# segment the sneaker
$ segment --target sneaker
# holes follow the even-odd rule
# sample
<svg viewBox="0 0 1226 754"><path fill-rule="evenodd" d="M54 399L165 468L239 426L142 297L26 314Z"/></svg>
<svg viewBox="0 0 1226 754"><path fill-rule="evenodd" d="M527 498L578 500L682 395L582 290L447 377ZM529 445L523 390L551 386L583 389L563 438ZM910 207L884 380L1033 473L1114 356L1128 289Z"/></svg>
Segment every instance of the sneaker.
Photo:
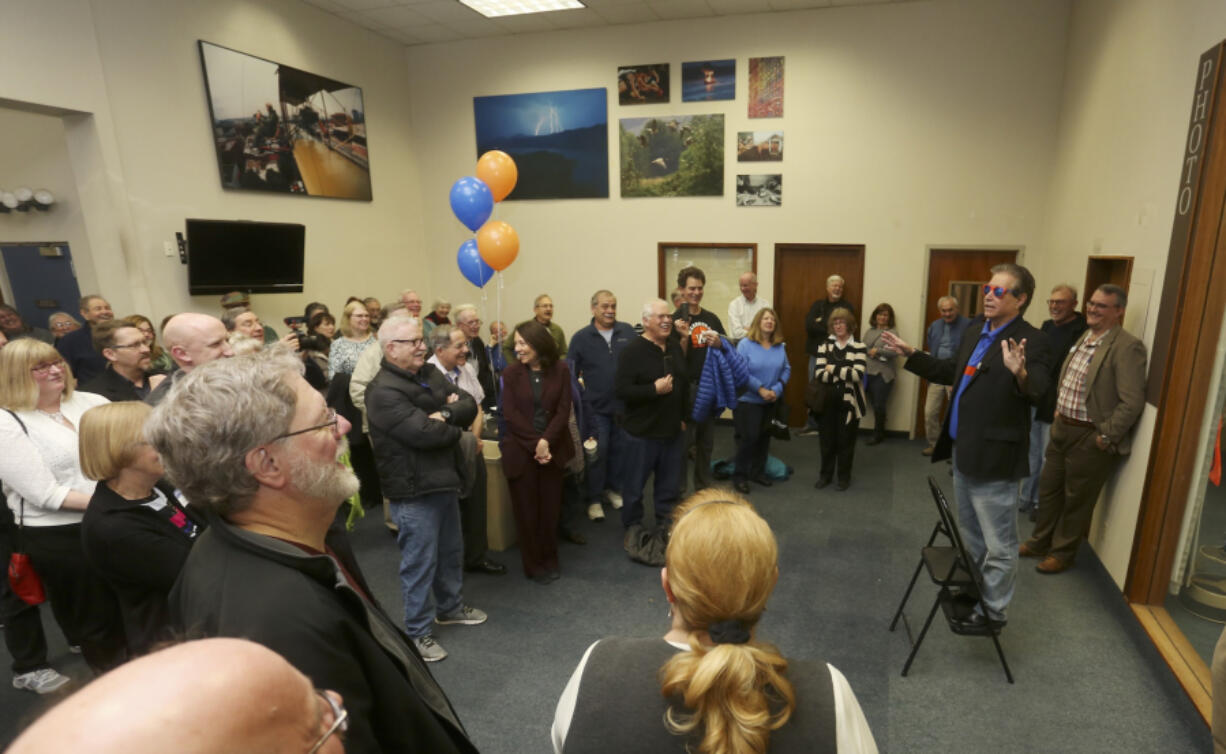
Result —
<svg viewBox="0 0 1226 754"><path fill-rule="evenodd" d="M1199 554L1203 557L1214 562L1221 564L1226 565L1226 547L1213 545L1206 545L1199 548Z"/></svg>
<svg viewBox="0 0 1226 754"><path fill-rule="evenodd" d="M423 661L428 663L441 661L448 656L447 651L439 644L435 640L432 635L426 635L412 640Z"/></svg>
<svg viewBox="0 0 1226 754"><path fill-rule="evenodd" d="M588 516L591 521L603 521L605 517L602 506L599 502L592 502L588 508Z"/></svg>
<svg viewBox="0 0 1226 754"><path fill-rule="evenodd" d="M434 621L440 625L449 625L453 624L468 625L478 625L484 623L488 618L487 614L480 610L466 605L462 605L448 613L437 615Z"/></svg>
<svg viewBox="0 0 1226 754"><path fill-rule="evenodd" d="M12 682L13 688L29 690L41 695L54 692L70 682L70 678L61 674L50 668L45 668L14 676Z"/></svg>
<svg viewBox="0 0 1226 754"><path fill-rule="evenodd" d="M606 491L606 497L610 504L615 509L621 509L623 506L623 498L619 493L609 490L611 491Z"/></svg>

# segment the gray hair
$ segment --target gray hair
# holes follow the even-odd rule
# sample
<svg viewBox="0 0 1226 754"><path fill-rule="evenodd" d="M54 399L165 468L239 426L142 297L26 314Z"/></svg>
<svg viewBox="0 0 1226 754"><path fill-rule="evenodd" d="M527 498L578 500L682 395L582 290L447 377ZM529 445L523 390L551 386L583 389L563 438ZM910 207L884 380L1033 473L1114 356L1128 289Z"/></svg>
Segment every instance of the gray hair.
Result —
<svg viewBox="0 0 1226 754"><path fill-rule="evenodd" d="M303 362L284 348L271 348L257 353L212 361L192 370L179 380L153 412L145 426L145 439L159 452L168 476L192 504L224 517L248 508L260 486L245 465L247 453L288 431L297 405L297 394L290 381L293 375L303 375Z"/></svg>
<svg viewBox="0 0 1226 754"><path fill-rule="evenodd" d="M836 273L829 276L826 281L827 285L831 283L836 280L845 283L845 279L840 275Z"/></svg>
<svg viewBox="0 0 1226 754"><path fill-rule="evenodd" d="M643 305L641 316L644 321L652 315L652 308L657 304L664 304L667 312L669 305L669 303L660 298L648 299Z"/></svg>
<svg viewBox="0 0 1226 754"><path fill-rule="evenodd" d="M610 291L606 289L602 289L595 292L592 296L590 302L590 307L596 307L598 300L602 295L606 295L612 298L616 299L616 296Z"/></svg>
<svg viewBox="0 0 1226 754"><path fill-rule="evenodd" d="M450 325L438 325L432 329L428 338L428 342L431 352L436 352L440 349L450 346L452 333L456 328Z"/></svg>
<svg viewBox="0 0 1226 754"><path fill-rule="evenodd" d="M1097 286L1097 291L1108 295L1113 295L1116 300L1116 305L1120 307L1126 307L1128 298L1127 293L1121 286L1108 283Z"/></svg>
<svg viewBox="0 0 1226 754"><path fill-rule="evenodd" d="M225 309L220 318L228 333L235 331L237 318L241 315L253 311L249 306L236 306Z"/></svg>
<svg viewBox="0 0 1226 754"><path fill-rule="evenodd" d="M469 313L479 316L479 312L476 306L472 304L466 303L453 308L451 315L457 322L462 315Z"/></svg>
<svg viewBox="0 0 1226 754"><path fill-rule="evenodd" d="M946 295L939 298L937 302L938 308L945 302L951 302L954 306L958 306L958 301L955 296L950 295Z"/></svg>
<svg viewBox="0 0 1226 754"><path fill-rule="evenodd" d="M392 313L381 325L378 331L377 336L381 349L385 350L387 343L394 339L397 333L408 324L416 323L420 332L421 324L420 318L414 317L407 309Z"/></svg>
<svg viewBox="0 0 1226 754"><path fill-rule="evenodd" d="M1050 292L1054 293L1061 290L1065 290L1069 292L1075 302L1078 298L1078 289L1072 285L1065 283L1061 283L1053 287Z"/></svg>

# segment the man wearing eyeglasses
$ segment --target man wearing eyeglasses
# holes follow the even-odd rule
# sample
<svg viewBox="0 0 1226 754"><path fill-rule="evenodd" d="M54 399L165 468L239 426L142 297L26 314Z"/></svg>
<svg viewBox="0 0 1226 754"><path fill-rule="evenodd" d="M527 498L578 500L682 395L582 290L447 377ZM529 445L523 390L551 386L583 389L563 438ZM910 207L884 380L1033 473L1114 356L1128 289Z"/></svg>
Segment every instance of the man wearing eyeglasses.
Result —
<svg viewBox="0 0 1226 754"><path fill-rule="evenodd" d="M920 351L888 331L882 339L908 357L905 366L910 371L938 385L952 385L953 394L932 459L935 463L952 457L959 526L971 556L982 570L984 588L980 604L959 622L958 630L968 634L991 633L1005 625L1007 609L1014 593L1019 539L1016 511L1017 483L1028 474L1028 448L1032 407L1040 401L1049 384L1051 355L1046 336L1022 318L1032 299L1035 286L1031 272L1018 264L1002 264L991 268L992 278L983 288L983 313L967 327L954 358L940 359Z"/></svg>
<svg viewBox="0 0 1226 754"><path fill-rule="evenodd" d="M475 399L455 385L436 366L426 363L426 345L419 320L411 318L389 319L379 330L378 341L384 355L379 372L367 387L365 398L368 423L383 492L389 500L391 516L398 528L397 541L401 551L400 572L405 614L404 627L424 660L434 662L444 660L448 654L433 636L433 625L477 625L486 621L486 613L464 604L462 596L463 545L458 497L463 484L457 464L465 462L459 449L464 428L471 426L479 411Z"/></svg>
<svg viewBox="0 0 1226 754"><path fill-rule="evenodd" d="M1028 514L1030 521L1036 521L1039 492L1039 479L1054 417L1061 366L1070 349L1087 329L1086 318L1076 308L1078 293L1072 285L1060 284L1052 288L1047 301L1050 318L1043 323L1040 329L1049 338L1049 345L1053 355L1051 380L1040 404L1036 406L1032 415L1029 455L1030 474L1019 486L1018 513Z"/></svg>
<svg viewBox="0 0 1226 754"><path fill-rule="evenodd" d="M163 375L150 376L146 373L151 367L151 351L139 329L123 320L109 320L93 327L94 347L108 361L106 370L81 386L81 390L101 395L112 401L143 401L159 383L167 378Z"/></svg>
<svg viewBox="0 0 1226 754"><path fill-rule="evenodd" d="M1085 319L1088 327L1063 360L1050 439L1039 483L1039 510L1033 535L1019 549L1020 556L1042 558L1035 569L1042 574L1057 574L1071 567L1080 545L1087 536L1099 493L1122 456L1129 454L1132 429L1144 409L1147 353L1143 343L1121 327L1128 294L1117 285L1100 285L1087 302Z"/></svg>
<svg viewBox="0 0 1226 754"><path fill-rule="evenodd" d="M375 600L356 562L345 555L340 533L331 529L338 507L360 487L355 474L342 463L349 423L326 406L323 396L304 380L302 360L278 348L205 364L186 375L149 418L145 430L170 476L194 507L206 511L211 525L198 539L168 600L174 625L189 635L245 637L279 653L319 688L337 691L350 713L346 749L351 752L424 751L463 752L475 751L442 689L434 681L411 642Z"/></svg>

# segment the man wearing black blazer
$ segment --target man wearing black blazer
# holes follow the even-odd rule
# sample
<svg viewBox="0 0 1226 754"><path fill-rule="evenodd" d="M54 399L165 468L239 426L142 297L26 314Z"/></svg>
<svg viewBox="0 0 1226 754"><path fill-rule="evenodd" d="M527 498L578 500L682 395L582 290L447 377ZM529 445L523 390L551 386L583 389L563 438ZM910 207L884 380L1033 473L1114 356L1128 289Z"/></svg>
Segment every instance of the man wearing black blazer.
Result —
<svg viewBox="0 0 1226 754"><path fill-rule="evenodd" d="M932 457L933 463L953 457L955 494L960 529L969 550L983 572L986 616L976 611L963 621L964 633L985 632L1006 623L1006 611L1013 594L1018 556L1018 532L1016 504L1017 481L1027 476L1031 407L1040 401L1049 385L1052 358L1045 335L1022 319L1036 289L1033 276L1026 268L1012 263L993 266L991 280L984 288L983 314L967 327L953 359L938 359L919 351L888 332L882 337L908 357L904 367L935 384L953 385L953 397Z"/></svg>

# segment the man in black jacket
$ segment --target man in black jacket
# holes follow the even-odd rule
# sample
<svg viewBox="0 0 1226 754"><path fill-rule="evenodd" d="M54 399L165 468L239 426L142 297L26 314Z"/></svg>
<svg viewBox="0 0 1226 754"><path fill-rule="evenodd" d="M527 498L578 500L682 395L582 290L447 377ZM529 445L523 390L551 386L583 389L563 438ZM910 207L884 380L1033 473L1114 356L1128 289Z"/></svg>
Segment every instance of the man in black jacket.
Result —
<svg viewBox="0 0 1226 754"><path fill-rule="evenodd" d="M475 752L454 710L406 636L374 600L357 564L334 550L327 535L340 502L358 490L357 478L339 462L349 424L326 407L322 396L302 378L302 360L275 350L207 363L187 374L152 414L145 428L171 479L195 507L207 511L211 526L197 541L169 598L173 622L189 636L247 637L281 654L318 688L339 692L350 714L347 752Z"/></svg>
<svg viewBox="0 0 1226 754"><path fill-rule="evenodd" d="M1046 336L1022 319L1034 293L1034 278L1026 268L1011 263L993 266L991 280L984 288L983 314L967 327L954 359L937 359L916 349L888 331L882 338L907 356L906 369L934 383L953 386L953 396L932 458L934 463L953 457L955 494L961 531L972 557L979 563L984 579L983 601L988 615L975 611L961 625L965 633L986 632L1005 623L1007 607L1013 595L1019 543L1016 509L1017 482L1029 474L1028 451L1031 409L1043 398L1051 378L1051 356Z"/></svg>
<svg viewBox="0 0 1226 754"><path fill-rule="evenodd" d="M459 446L464 427L471 426L479 410L473 397L459 388L425 358L427 349L418 319L396 318L386 321L377 335L384 356L380 370L366 388L365 406L383 494L389 499L391 516L398 526L397 539L401 552L400 572L405 614L405 629L426 662L445 660L447 653L432 637L432 624L476 625L486 621L485 613L462 603L463 547L459 507L460 468L467 463Z"/></svg>
<svg viewBox="0 0 1226 754"><path fill-rule="evenodd" d="M147 398L153 388L165 378L162 374L153 379L146 373L151 367L151 349L144 341L144 336L138 328L122 320L110 320L99 323L92 328L94 348L107 360L107 365L103 372L81 385L81 390L101 395L112 401L141 401Z"/></svg>
<svg viewBox="0 0 1226 754"><path fill-rule="evenodd" d="M87 382L105 369L107 361L94 348L92 337L92 329L100 323L114 319L113 311L109 303L100 296L91 294L81 298L79 304L81 314L85 322L85 326L60 338L55 346L68 364L77 380L82 383Z"/></svg>

